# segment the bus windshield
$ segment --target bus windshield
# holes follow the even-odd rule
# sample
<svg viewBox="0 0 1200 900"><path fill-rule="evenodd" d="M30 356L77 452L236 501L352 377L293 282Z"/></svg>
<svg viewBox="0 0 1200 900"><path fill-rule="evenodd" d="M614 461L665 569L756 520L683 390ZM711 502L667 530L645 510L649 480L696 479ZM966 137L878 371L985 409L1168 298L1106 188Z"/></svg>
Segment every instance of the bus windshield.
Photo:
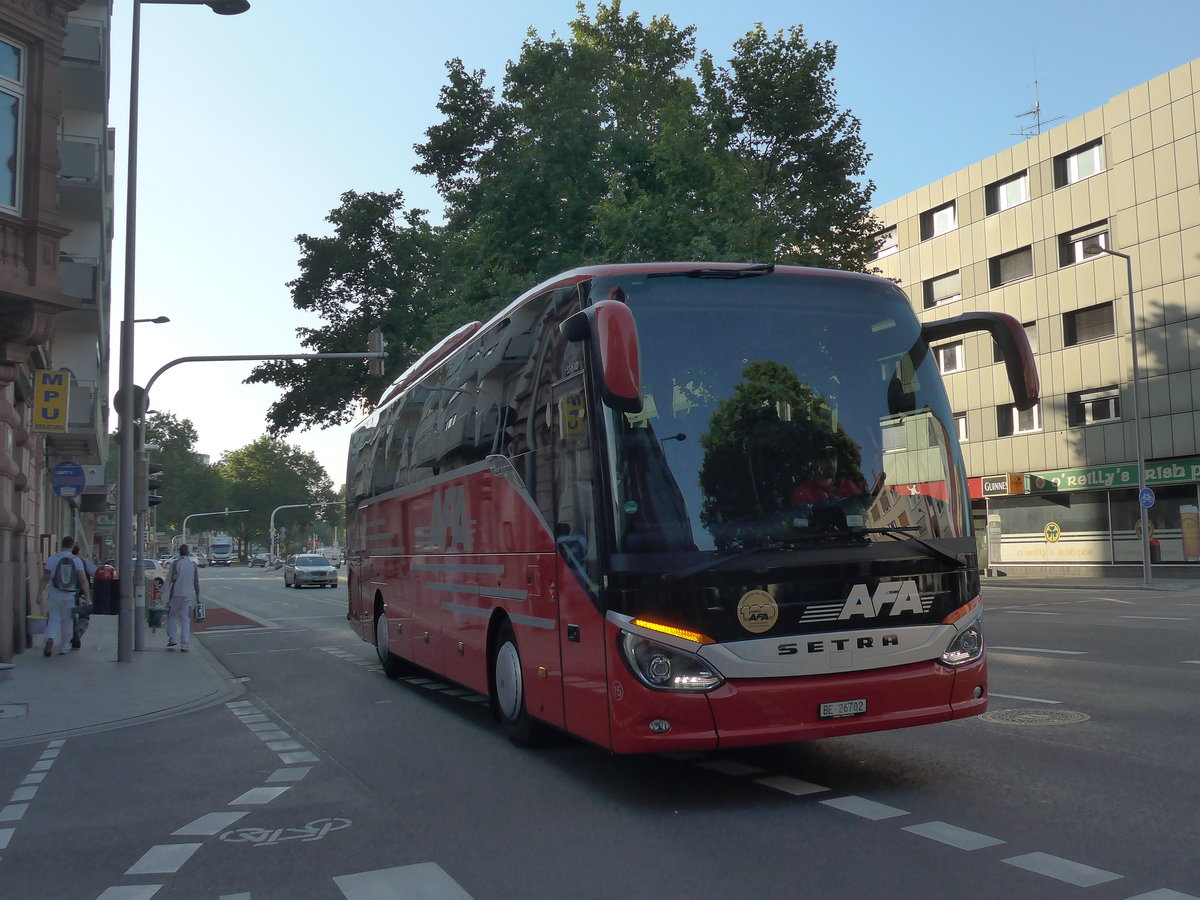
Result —
<svg viewBox="0 0 1200 900"><path fill-rule="evenodd" d="M639 336L644 407L639 414L606 411L616 554L681 554L674 564L686 567L687 558L786 547L856 546L875 541L928 541L969 535L969 505L954 421L933 355L904 294L882 281L838 275L766 273L745 278L691 277L672 274L598 278L592 296L611 296L618 287L634 314Z"/></svg>

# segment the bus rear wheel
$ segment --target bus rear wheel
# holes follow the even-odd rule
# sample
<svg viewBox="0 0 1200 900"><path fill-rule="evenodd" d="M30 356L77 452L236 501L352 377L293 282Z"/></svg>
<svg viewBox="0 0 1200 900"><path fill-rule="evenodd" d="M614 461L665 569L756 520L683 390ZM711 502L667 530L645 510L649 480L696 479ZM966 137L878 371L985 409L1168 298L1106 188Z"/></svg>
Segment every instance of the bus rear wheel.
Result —
<svg viewBox="0 0 1200 900"><path fill-rule="evenodd" d="M376 612L375 623L375 645L378 657L384 673L387 678L394 679L402 673L404 667L400 658L390 652L388 641L389 630L387 617L383 610L379 608Z"/></svg>
<svg viewBox="0 0 1200 900"><path fill-rule="evenodd" d="M529 715L525 700L522 666L519 649L511 623L504 621L497 634L492 663L492 691L491 702L494 713L507 737L516 745L525 747L537 744L542 732L541 725Z"/></svg>

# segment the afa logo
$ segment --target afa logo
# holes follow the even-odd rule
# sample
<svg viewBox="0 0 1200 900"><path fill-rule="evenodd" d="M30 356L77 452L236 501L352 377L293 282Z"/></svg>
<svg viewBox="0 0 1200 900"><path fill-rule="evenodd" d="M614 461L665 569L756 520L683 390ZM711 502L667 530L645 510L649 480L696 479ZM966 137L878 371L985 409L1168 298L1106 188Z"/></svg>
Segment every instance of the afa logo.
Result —
<svg viewBox="0 0 1200 900"><path fill-rule="evenodd" d="M738 617L743 628L753 633L762 633L771 629L778 619L779 607L773 596L767 592L759 589L755 589L748 592L740 598L737 609Z"/></svg>

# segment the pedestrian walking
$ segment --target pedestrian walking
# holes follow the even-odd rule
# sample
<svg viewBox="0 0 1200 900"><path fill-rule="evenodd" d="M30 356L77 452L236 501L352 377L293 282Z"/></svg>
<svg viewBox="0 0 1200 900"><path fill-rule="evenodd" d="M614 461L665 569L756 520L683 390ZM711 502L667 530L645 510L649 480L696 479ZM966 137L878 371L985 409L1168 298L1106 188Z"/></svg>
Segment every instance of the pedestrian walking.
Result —
<svg viewBox="0 0 1200 900"><path fill-rule="evenodd" d="M188 545L180 544L179 555L172 565L169 577L169 599L167 629L168 642L167 649L173 649L178 645L182 652L188 652L190 640L190 627L193 605L200 597L199 568L190 557Z"/></svg>
<svg viewBox="0 0 1200 900"><path fill-rule="evenodd" d="M70 652L73 635L73 611L79 594L91 602L84 562L72 552L75 545L75 538L67 536L62 539L60 551L50 557L45 563L39 590L46 589L48 614L46 637L43 653L47 658L52 655L57 640L60 655Z"/></svg>
<svg viewBox="0 0 1200 900"><path fill-rule="evenodd" d="M81 649L81 639L88 629L93 606L90 597L85 598L81 591L77 591L73 620L73 634L71 642L71 647L76 650ZM93 578L97 569L97 565L82 555L80 546L77 542L72 549L73 555L82 561L85 571L87 586L91 589Z"/></svg>

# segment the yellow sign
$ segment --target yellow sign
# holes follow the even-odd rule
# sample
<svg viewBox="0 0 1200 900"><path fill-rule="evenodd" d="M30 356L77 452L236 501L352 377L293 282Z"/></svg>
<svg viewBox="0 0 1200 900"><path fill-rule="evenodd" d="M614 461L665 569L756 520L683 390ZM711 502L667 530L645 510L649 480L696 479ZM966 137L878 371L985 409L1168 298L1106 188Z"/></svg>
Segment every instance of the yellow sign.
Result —
<svg viewBox="0 0 1200 900"><path fill-rule="evenodd" d="M584 429L585 425L584 420L585 410L583 393L579 392L565 395L559 399L560 422L561 436L565 439L578 439L583 437L585 433Z"/></svg>
<svg viewBox="0 0 1200 900"><path fill-rule="evenodd" d="M35 370L35 398L32 431L42 433L66 433L67 429L70 377L69 370Z"/></svg>
<svg viewBox="0 0 1200 900"><path fill-rule="evenodd" d="M1140 540L1142 536L1142 524L1140 518L1135 522L1133 530L1136 537ZM1155 524L1153 521L1149 521L1149 535L1152 539L1155 535Z"/></svg>
<svg viewBox="0 0 1200 900"><path fill-rule="evenodd" d="M1026 477L1024 473L1007 473L1008 494L1021 494L1025 493L1025 479Z"/></svg>
<svg viewBox="0 0 1200 900"><path fill-rule="evenodd" d="M1054 543L1058 541L1062 534L1060 526L1054 522L1050 522L1045 525L1044 534L1045 540L1050 543Z"/></svg>

